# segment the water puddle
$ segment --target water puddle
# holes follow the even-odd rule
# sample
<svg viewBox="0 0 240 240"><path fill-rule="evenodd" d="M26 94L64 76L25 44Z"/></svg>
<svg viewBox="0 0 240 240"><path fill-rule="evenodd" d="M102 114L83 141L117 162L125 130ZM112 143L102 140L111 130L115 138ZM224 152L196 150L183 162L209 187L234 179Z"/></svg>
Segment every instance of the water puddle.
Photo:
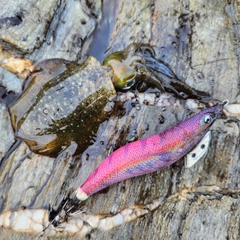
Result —
<svg viewBox="0 0 240 240"><path fill-rule="evenodd" d="M88 54L93 56L99 60L101 63L108 54L108 49L107 49L113 27L115 26L116 19L117 13L116 15L119 5L119 1L105 0L103 1L102 10L102 20L100 24L93 35L93 41L90 47Z"/></svg>

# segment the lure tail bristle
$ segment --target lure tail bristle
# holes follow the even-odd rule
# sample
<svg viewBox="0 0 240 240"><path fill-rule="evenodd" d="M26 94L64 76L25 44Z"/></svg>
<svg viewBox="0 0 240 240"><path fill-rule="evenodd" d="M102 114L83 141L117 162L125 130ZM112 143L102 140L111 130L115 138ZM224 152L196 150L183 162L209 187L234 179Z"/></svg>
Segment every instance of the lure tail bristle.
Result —
<svg viewBox="0 0 240 240"><path fill-rule="evenodd" d="M82 212L81 203L81 201L74 196L73 198L70 198L69 193L66 197L65 195L62 200L58 206L56 210L51 206L49 206L49 214L48 218L50 223L55 227L61 227L60 225L67 221L71 217Z"/></svg>

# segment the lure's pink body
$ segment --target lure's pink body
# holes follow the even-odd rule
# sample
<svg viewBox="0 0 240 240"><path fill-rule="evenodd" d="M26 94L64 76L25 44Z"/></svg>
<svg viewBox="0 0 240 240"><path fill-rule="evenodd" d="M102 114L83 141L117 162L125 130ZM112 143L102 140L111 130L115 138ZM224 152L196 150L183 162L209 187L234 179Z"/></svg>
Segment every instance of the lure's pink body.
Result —
<svg viewBox="0 0 240 240"><path fill-rule="evenodd" d="M205 123L204 118L205 116L214 114L219 115L224 105L219 104L209 108L205 109L192 117L161 133L126 145L115 151L100 164L77 190L76 195L79 200L84 200L93 194L111 185L129 178L153 172L166 167L174 163L194 148L208 130L208 128L217 117L210 123Z"/></svg>

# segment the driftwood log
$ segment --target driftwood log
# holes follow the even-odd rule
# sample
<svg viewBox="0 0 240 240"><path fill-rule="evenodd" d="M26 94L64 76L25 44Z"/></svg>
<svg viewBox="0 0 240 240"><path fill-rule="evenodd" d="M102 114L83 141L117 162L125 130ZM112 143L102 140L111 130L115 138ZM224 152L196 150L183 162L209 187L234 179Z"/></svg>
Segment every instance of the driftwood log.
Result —
<svg viewBox="0 0 240 240"><path fill-rule="evenodd" d="M240 6L239 0L225 1L190 0L146 1L78 0L44 0L22 1L2 0L0 4L0 75L0 83L9 91L20 93L23 81L17 71L8 72L13 69L5 66L11 59L28 59L34 64L49 58L63 58L73 61L87 55L94 55L100 62L109 53L124 49L129 43L136 42L149 43L154 47L158 58L167 63L180 79L196 89L210 93L213 98L221 100L228 99L232 103L239 103ZM107 216L115 215L122 210L139 206L143 209L155 200L173 197L174 201L168 201L126 223L107 231L101 231L98 227L90 229L83 238L92 239L228 239L240 239L239 196L238 198L240 165L239 154L239 121L235 118L229 117L216 121L212 127L212 139L209 152L205 157L190 169L185 169L183 159L170 167L155 173L125 181L111 187L107 191L94 195L86 201L84 209L86 213ZM136 98L133 94L120 109L116 105L116 110L108 120L100 125L94 144L73 160L73 167L69 169L67 160L59 161L31 153L26 159L21 158L30 151L26 144L22 143L1 166L0 179L0 212L17 211L23 206L30 209L47 209L49 203L58 204L65 192L80 185L83 181L110 152L132 140L149 136L172 126L186 117L186 102L177 99L165 93L162 102L153 106L138 102L136 108ZM3 157L14 142L14 139L5 103L1 101L0 112L0 156ZM32 235L24 235L2 227L0 231L1 239L32 239ZM27 62L22 71L29 71L31 63ZM149 98L156 95L149 93L144 98ZM176 193L183 197L174 198Z"/></svg>

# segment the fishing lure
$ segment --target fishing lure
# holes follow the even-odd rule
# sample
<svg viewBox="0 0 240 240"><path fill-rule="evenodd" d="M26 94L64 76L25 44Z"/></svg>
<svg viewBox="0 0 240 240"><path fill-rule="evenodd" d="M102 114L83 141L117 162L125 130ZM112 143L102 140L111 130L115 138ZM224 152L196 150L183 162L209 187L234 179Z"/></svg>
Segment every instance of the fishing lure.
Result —
<svg viewBox="0 0 240 240"><path fill-rule="evenodd" d="M90 196L111 185L130 178L153 172L171 165L193 149L200 141L207 132L212 123L219 117L223 108L229 101L224 101L209 108L205 109L184 121L163 132L141 140L130 143L122 147L115 151L100 164L90 175L80 187L76 190L74 198L65 200L57 210L50 210L49 218L55 227L57 226L62 222L66 221L72 210L78 202L86 200Z"/></svg>

